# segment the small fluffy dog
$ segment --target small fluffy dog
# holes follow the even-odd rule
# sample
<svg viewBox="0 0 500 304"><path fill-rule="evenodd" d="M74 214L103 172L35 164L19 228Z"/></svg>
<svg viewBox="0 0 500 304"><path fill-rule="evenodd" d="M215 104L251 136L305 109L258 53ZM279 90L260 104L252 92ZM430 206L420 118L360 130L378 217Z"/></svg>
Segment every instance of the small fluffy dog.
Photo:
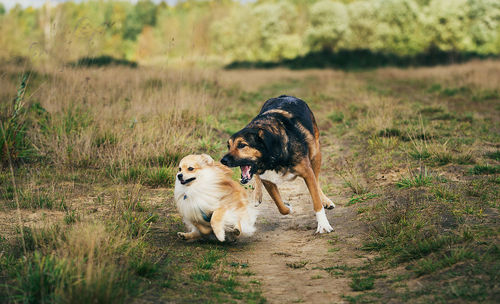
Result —
<svg viewBox="0 0 500 304"><path fill-rule="evenodd" d="M178 210L190 232L178 232L178 236L185 240L192 241L210 235L212 231L219 241L234 241L238 235L250 235L255 231L256 211L248 202L248 196L244 188L232 179L232 171L227 167L215 161L207 154L200 155L189 155L183 158L180 162L177 175L174 194Z"/></svg>

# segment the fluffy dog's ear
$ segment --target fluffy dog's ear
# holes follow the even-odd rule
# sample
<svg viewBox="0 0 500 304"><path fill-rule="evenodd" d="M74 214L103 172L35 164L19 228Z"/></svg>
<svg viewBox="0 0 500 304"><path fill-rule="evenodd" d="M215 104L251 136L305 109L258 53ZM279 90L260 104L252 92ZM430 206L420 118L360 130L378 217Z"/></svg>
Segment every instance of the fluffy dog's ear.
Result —
<svg viewBox="0 0 500 304"><path fill-rule="evenodd" d="M213 165L214 161L211 156L210 156L207 154L201 154L201 157L204 163L208 165Z"/></svg>

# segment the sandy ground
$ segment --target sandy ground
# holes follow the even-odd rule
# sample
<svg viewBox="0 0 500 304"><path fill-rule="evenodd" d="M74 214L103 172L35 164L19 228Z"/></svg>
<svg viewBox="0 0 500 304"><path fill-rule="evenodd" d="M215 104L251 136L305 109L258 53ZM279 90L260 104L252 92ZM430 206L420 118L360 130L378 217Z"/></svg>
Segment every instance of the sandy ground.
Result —
<svg viewBox="0 0 500 304"><path fill-rule="evenodd" d="M353 294L348 284L352 280L348 277L331 275L323 268L340 265L361 266L367 257L361 255L366 253L359 250L361 234L363 229L355 218L352 208L341 207L340 201L346 202L346 198L332 197L337 206L334 210L326 210L330 223L334 229L332 233L319 235L314 233L317 226L310 195L304 182L300 177L294 181L278 185L284 201L292 205L294 213L284 216L280 214L271 198L265 193L263 203L258 207L259 215L257 222L257 232L251 237L239 240L237 245L230 250L229 259L249 264L249 271L256 274L249 277L247 281L259 281L265 298L271 303L347 303L341 295Z"/></svg>

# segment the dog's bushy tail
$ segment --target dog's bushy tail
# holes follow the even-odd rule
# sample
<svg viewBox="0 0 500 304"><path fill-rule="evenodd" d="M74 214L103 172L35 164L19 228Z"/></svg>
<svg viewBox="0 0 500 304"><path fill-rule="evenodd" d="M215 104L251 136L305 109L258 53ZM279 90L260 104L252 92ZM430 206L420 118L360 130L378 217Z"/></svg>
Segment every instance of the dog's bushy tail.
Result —
<svg viewBox="0 0 500 304"><path fill-rule="evenodd" d="M240 230L241 235L250 236L256 231L255 224L257 216L257 212L256 208L248 204L244 210L241 209L237 210L229 210L224 216L224 222L225 230L228 231L235 229L238 225L239 220L241 227L241 232Z"/></svg>
<svg viewBox="0 0 500 304"><path fill-rule="evenodd" d="M241 226L242 232L241 230L242 235L246 235L249 236L253 234L256 230L255 223L257 218L258 212L256 208L251 204L247 205L247 216L243 217L241 220Z"/></svg>

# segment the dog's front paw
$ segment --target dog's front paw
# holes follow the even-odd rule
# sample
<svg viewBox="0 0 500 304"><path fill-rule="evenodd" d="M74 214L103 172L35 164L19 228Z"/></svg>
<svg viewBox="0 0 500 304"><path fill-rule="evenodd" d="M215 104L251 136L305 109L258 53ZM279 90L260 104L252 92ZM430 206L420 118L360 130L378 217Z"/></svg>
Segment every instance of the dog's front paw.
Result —
<svg viewBox="0 0 500 304"><path fill-rule="evenodd" d="M330 210L335 208L335 204L329 199L330 198L324 197L323 201L323 205L325 209L329 209Z"/></svg>
<svg viewBox="0 0 500 304"><path fill-rule="evenodd" d="M289 211L288 215L289 214L292 214L293 213L293 209L291 205L288 203L284 203L284 205L288 207Z"/></svg>
<svg viewBox="0 0 500 304"><path fill-rule="evenodd" d="M316 214L318 225L316 232L317 233L328 233L332 231L333 231L333 229L329 223L325 213L324 208L322 208L321 211L317 212L316 213Z"/></svg>
<svg viewBox="0 0 500 304"><path fill-rule="evenodd" d="M322 225L318 223L318 227L317 228L316 233L320 233L320 234L324 233L328 233L332 231L333 231L333 229L329 223L326 223L326 225Z"/></svg>
<svg viewBox="0 0 500 304"><path fill-rule="evenodd" d="M187 240L186 233L180 232L178 232L177 235L180 239L185 240Z"/></svg>
<svg viewBox="0 0 500 304"><path fill-rule="evenodd" d="M262 202L261 200L258 200L254 201L254 207L258 207Z"/></svg>

